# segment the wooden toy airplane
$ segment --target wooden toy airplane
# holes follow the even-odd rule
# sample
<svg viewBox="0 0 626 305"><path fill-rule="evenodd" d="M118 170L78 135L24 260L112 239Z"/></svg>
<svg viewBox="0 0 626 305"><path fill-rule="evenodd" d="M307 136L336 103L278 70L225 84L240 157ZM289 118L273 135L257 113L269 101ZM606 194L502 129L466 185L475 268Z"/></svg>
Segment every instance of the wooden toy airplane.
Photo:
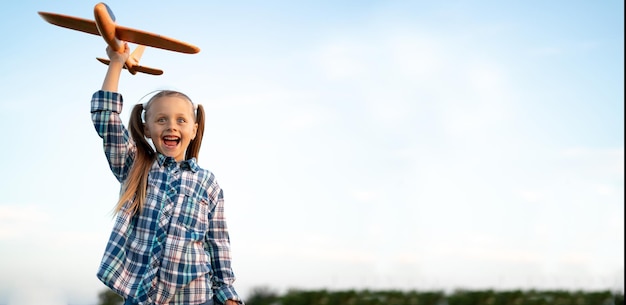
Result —
<svg viewBox="0 0 626 305"><path fill-rule="evenodd" d="M133 75L139 72L155 75L160 75L164 72L161 70L138 65L140 59L146 46L154 47L179 52L191 54L197 53L201 50L193 45L160 35L126 27L120 26L115 23L115 16L107 4L101 2L95 5L94 10L95 21L76 17L46 12L37 12L45 21L58 26L101 36L112 49L116 51L121 51L124 47L123 42L132 42L138 45L126 62L124 67ZM101 62L105 64L109 64L109 60L101 58L96 58Z"/></svg>

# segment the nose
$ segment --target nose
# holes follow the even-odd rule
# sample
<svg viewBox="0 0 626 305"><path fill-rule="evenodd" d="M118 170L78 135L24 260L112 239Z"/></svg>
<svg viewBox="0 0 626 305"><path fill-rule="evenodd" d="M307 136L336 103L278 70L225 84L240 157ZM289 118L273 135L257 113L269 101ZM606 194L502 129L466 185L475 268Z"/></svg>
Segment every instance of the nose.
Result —
<svg viewBox="0 0 626 305"><path fill-rule="evenodd" d="M169 121L166 127L167 130L170 131L174 131L176 130L176 126L175 122L171 121Z"/></svg>

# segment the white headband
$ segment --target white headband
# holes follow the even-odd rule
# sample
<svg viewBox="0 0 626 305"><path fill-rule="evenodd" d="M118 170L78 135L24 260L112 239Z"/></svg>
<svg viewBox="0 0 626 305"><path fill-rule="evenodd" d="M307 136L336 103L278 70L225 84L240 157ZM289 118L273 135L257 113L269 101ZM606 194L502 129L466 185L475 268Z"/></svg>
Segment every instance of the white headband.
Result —
<svg viewBox="0 0 626 305"><path fill-rule="evenodd" d="M142 112L142 120L145 121L145 110L147 107L152 98L157 94L164 91L173 91L178 92L182 94L187 97L192 104L194 112L194 115L198 116L197 115L198 104L194 103L189 96L176 89L159 89L149 92L139 99L139 100L138 104L142 105L144 110Z"/></svg>

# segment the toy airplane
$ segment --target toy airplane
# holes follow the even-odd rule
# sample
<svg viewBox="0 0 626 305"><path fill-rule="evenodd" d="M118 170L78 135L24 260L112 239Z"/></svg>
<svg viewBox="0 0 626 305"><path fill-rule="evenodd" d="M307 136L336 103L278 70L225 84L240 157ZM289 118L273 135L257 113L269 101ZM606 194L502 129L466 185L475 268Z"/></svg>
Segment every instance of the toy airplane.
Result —
<svg viewBox="0 0 626 305"><path fill-rule="evenodd" d="M112 49L116 51L123 51L123 41L138 44L137 48L134 50L126 62L124 67L133 75L139 72L155 75L160 75L164 72L161 70L137 65L140 59L146 46L154 47L179 52L191 54L197 53L201 50L193 45L156 34L117 25L115 22L115 16L109 7L104 3L97 3L94 9L95 21L71 16L45 12L37 12L45 21L58 26L80 31L101 36ZM110 61L102 58L96 58L101 62L108 65Z"/></svg>

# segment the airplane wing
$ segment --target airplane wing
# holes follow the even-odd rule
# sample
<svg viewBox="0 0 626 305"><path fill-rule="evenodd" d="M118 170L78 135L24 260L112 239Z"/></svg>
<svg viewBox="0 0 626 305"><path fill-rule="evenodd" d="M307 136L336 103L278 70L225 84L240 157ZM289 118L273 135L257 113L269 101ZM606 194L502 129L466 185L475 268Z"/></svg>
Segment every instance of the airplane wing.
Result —
<svg viewBox="0 0 626 305"><path fill-rule="evenodd" d="M116 37L121 40L131 42L142 45L154 47L173 51L191 54L197 53L201 50L197 47L192 45L175 39L152 33L117 25L116 28Z"/></svg>
<svg viewBox="0 0 626 305"><path fill-rule="evenodd" d="M53 13L42 12L38 12L41 17L46 21L54 25L84 32L100 36L100 34L97 28L95 21L76 17L64 15Z"/></svg>
<svg viewBox="0 0 626 305"><path fill-rule="evenodd" d="M187 43L167 37L152 33L126 27L116 25L116 37L121 40L133 43L174 51L191 54L197 53L201 50L197 47ZM43 12L38 12L41 17L48 22L55 25L92 34L100 36L95 21L76 17L53 13Z"/></svg>

